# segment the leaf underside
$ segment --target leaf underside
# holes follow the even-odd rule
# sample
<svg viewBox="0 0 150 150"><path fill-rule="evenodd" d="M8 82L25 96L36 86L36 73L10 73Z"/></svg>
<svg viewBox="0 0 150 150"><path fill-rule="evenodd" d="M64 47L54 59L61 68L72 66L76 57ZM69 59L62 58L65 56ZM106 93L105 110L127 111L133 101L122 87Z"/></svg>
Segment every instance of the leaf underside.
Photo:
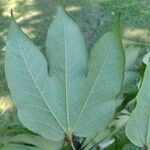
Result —
<svg viewBox="0 0 150 150"><path fill-rule="evenodd" d="M131 140L131 142L140 147L145 147L145 146L149 147L150 141L150 107L149 103L150 97L149 90L150 92L150 83L149 85L150 79L150 63L149 63L146 68L145 75L144 73L144 78L140 89L136 98L137 102L135 109L134 109L128 122L127 121L126 129L126 133L127 137Z"/></svg>
<svg viewBox="0 0 150 150"><path fill-rule="evenodd" d="M73 134L77 136L84 137L91 136L98 132L101 132L107 128L109 123L113 117L116 107L116 98L121 90L123 80L124 66L124 54L120 38L118 31L109 32L102 36L95 44L89 56L86 46L84 39L76 23L66 14L62 8L59 8L56 17L49 27L46 45L47 50L46 53L46 60L38 49L24 33L20 30L14 20L12 22L9 33L7 44L5 67L5 70L8 83L13 99L17 107L20 121L28 128L33 131L36 132L49 139L56 140L60 140L64 138L66 133L69 137ZM49 65L50 70L47 69Z"/></svg>

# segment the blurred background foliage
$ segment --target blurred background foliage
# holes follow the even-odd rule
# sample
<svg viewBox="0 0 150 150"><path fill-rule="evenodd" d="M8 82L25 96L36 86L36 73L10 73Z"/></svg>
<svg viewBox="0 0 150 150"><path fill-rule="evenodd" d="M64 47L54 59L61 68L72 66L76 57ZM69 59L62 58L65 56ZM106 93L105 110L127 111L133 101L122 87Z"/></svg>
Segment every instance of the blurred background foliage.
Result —
<svg viewBox="0 0 150 150"><path fill-rule="evenodd" d="M136 94L135 81L137 77L140 81L139 72L139 67L141 67L141 61L143 54L150 51L150 0L0 0L0 128L5 128L5 130L13 126L12 130L16 132L16 127L24 133L24 129L20 128L20 124L16 116L16 111L14 106L11 101L9 90L6 82L4 70L4 61L6 41L9 28L11 20L10 15L10 10L13 9L14 15L18 23L23 30L32 40L39 48L44 54L45 50L45 41L48 27L55 16L57 6L63 6L69 15L76 21L85 37L87 45L87 49L90 50L93 45L98 38L104 33L111 30L114 23L115 14L121 11L121 28L123 45L126 50L126 55L130 68L126 68L126 74L127 76L125 80L124 93L128 95L128 94L132 94L131 90L135 91L133 96L129 99L127 95L123 99L125 100L120 109L124 107L128 102L128 100L134 98ZM114 143L109 149L113 149L117 150ZM133 77L134 72L135 78L130 78L130 74ZM129 150L131 145L126 145ZM127 108L130 112L130 108L127 104ZM4 130L0 129L0 133ZM125 148L119 148L120 150ZM120 118L115 120L120 120ZM115 137L117 140L119 138Z"/></svg>

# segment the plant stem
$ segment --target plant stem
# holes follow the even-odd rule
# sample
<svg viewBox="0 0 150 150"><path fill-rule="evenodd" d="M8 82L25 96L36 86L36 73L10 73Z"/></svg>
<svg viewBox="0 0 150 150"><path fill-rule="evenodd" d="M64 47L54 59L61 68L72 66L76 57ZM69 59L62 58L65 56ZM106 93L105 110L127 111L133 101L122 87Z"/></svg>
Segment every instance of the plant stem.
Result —
<svg viewBox="0 0 150 150"><path fill-rule="evenodd" d="M73 142L72 137L70 134L68 137L68 140L70 143L72 150L76 150L75 146Z"/></svg>
<svg viewBox="0 0 150 150"><path fill-rule="evenodd" d="M77 150L76 149L72 140L72 139L71 137L70 143L73 150Z"/></svg>

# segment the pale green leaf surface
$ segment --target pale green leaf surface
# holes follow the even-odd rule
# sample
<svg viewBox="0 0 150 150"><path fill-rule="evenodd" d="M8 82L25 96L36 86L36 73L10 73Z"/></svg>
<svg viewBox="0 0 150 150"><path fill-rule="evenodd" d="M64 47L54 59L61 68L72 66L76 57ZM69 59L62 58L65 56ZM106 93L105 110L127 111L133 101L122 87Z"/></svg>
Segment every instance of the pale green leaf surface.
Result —
<svg viewBox="0 0 150 150"><path fill-rule="evenodd" d="M113 117L116 107L116 98L121 91L124 71L124 53L123 51L119 33L115 31L104 34L101 39L97 41L92 50L89 57L85 45L84 39L79 29L74 21L69 18L63 10L62 8L59 8L57 15L51 25L49 30L46 44L47 46L47 52L46 52L49 68L49 75L47 71L47 63L44 57L29 39L17 26L15 22L12 22L8 38L7 44L5 68L8 83L13 99L17 107L20 121L29 129L42 135L43 137L54 140L60 140L64 138L66 133L69 136L75 135L82 137L92 136L98 132L102 132L107 129L109 124Z"/></svg>
<svg viewBox="0 0 150 150"><path fill-rule="evenodd" d="M141 53L141 48L139 47L134 46L130 46L125 49L126 64L126 70L132 70L136 68L137 68L137 64Z"/></svg>
<svg viewBox="0 0 150 150"><path fill-rule="evenodd" d="M149 104L150 96L149 92L150 90L150 83L149 85L150 79L150 63L149 63L146 69L143 81L140 89L138 94L136 98L137 99L137 103L135 108L132 113L130 118L127 123L126 128L126 133L127 137L131 140L131 142L140 147L148 146L150 143L150 107L150 102Z"/></svg>
<svg viewBox="0 0 150 150"><path fill-rule="evenodd" d="M64 122L64 126L65 130L72 130L73 127L78 114L76 114L80 111L80 107L83 105L82 96L80 90L82 86L84 80L86 76L87 70L87 59L88 53L85 46L85 42L83 36L80 31L76 23L66 14L62 8L59 8L55 19L51 24L49 29L48 32L47 41L46 43L47 49L46 53L50 68L50 74L51 78L55 81L53 84L53 96L52 98L54 102L53 102L55 106L55 111L58 115L58 116L61 121L61 122L65 119L66 121L66 125ZM62 103L62 105L58 105L58 103ZM62 118L62 111L64 116Z"/></svg>
<svg viewBox="0 0 150 150"><path fill-rule="evenodd" d="M39 133L45 137L50 138L54 140L58 140L64 138L64 132L59 121L53 112L54 108L55 109L50 98L49 98L52 92L51 88L50 79L47 72L47 65L46 61L44 57L36 47L29 39L19 28L13 20L11 25L7 43L6 58L5 67L6 75L9 87L14 101L17 107L19 118L22 123L31 130Z"/></svg>
<svg viewBox="0 0 150 150"><path fill-rule="evenodd" d="M120 112L121 113L116 116L116 119L115 119L111 122L111 126L114 127L116 130L124 126L129 118L129 112L125 112L125 109L124 112L122 111L122 112ZM125 113L124 112L125 112Z"/></svg>
<svg viewBox="0 0 150 150"><path fill-rule="evenodd" d="M140 81L141 77L139 70L140 64L139 66L139 62L141 59L140 55L141 53L141 48L133 46L130 46L125 49L126 66L125 73L124 82L123 89L123 93L128 94L132 93L130 94L136 93L138 89L137 84Z"/></svg>
<svg viewBox="0 0 150 150"><path fill-rule="evenodd" d="M132 94L137 92L138 88L137 83L140 81L141 77L140 72L138 71L132 71L128 70L130 71L125 71L125 76L124 81L123 92L126 94L131 93Z"/></svg>
<svg viewBox="0 0 150 150"><path fill-rule="evenodd" d="M150 56L150 52L146 54L143 58L143 63L146 65L148 65L149 60Z"/></svg>
<svg viewBox="0 0 150 150"><path fill-rule="evenodd" d="M85 80L85 85L82 91L80 92L84 93L83 97L84 105L83 105L75 125L75 132L77 132L77 135L80 136L90 135L90 134L95 132L98 131L100 132L105 130L108 126L110 122L110 121L113 117L116 107L116 99L118 95L121 90L123 80L124 66L124 53L122 47L121 41L120 40L119 33L116 31L112 32L110 32L105 34L97 41L92 50L88 61L89 63L88 74L86 79Z"/></svg>
<svg viewBox="0 0 150 150"><path fill-rule="evenodd" d="M85 140L85 141L83 145L84 148L85 146L85 150L88 150L92 147L96 147L92 149L95 150L97 149L97 145L102 141L110 134L110 130L108 129L102 132L98 133L95 135L91 137L87 137Z"/></svg>
<svg viewBox="0 0 150 150"><path fill-rule="evenodd" d="M122 49L122 46L118 32L111 32L106 34L99 40L97 42L93 48L90 55L89 60L87 60L87 53L84 40L77 26L64 12L60 7L57 15L55 19L50 26L46 43L47 47L47 58L49 63L50 69L50 74L52 78L57 78L57 85L55 98L59 99L65 103L66 103L66 114L68 130L74 133L75 135L83 137L84 136L89 136L99 131L103 131L106 127L113 116L116 106L116 96L121 90L122 83L123 79L124 65L124 53ZM57 106L56 107L56 111L61 109ZM87 67L87 61L88 63L88 70Z"/></svg>

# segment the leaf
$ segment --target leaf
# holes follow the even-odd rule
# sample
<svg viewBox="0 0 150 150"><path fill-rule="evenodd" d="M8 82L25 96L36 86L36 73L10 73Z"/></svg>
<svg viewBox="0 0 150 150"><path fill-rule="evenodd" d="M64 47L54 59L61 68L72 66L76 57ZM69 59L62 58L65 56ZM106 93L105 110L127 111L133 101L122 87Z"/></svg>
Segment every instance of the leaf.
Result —
<svg viewBox="0 0 150 150"><path fill-rule="evenodd" d="M140 81L141 77L139 69L140 67L140 62L141 62L140 60L142 59L140 55L141 55L141 48L133 46L130 46L125 49L126 64L125 79L124 78L123 93L126 94L133 94L137 93L138 89L137 87L137 83Z"/></svg>
<svg viewBox="0 0 150 150"><path fill-rule="evenodd" d="M150 83L149 85L150 79L150 63L149 63L146 68L146 69L143 81L140 89L138 94L136 98L137 102L136 106L132 113L130 118L127 123L126 128L126 134L129 139L134 144L140 147L148 146L150 141L150 129L149 131L150 123L150 118L149 120L150 114L150 102L149 104L150 97L149 93L150 87Z"/></svg>
<svg viewBox="0 0 150 150"><path fill-rule="evenodd" d="M108 128L109 123L114 115L116 107L116 99L122 88L124 69L124 54L119 32L115 30L104 35L97 41L92 50L89 57L85 45L84 39L76 23L68 17L62 8L59 8L55 19L52 23L48 32L47 41L47 52L46 52L48 64L43 56L36 47L29 39L19 28L13 20L10 29L7 43L5 67L8 84L14 101L17 107L20 121L28 128L33 131L38 133L46 138L58 141L63 139L67 134L67 138L71 138L73 133L75 136L84 137L91 136Z"/></svg>
<svg viewBox="0 0 150 150"><path fill-rule="evenodd" d="M102 141L110 134L110 130L106 129L108 130L106 130L102 132L98 133L95 135L91 137L88 137L86 138L82 147L86 150L90 150L88 149L93 148L93 150L97 149L97 147L101 141Z"/></svg>
<svg viewBox="0 0 150 150"><path fill-rule="evenodd" d="M131 143L126 144L124 145L122 150L142 150L140 148L136 146Z"/></svg>
<svg viewBox="0 0 150 150"><path fill-rule="evenodd" d="M115 119L111 122L109 126L109 130L107 130L98 134L94 137L93 138L91 137L86 138L85 142L84 143L85 146L88 142L88 144L85 149L85 150L89 150L91 147L95 148L95 150L98 148L95 146L99 146L102 149L110 149L112 150L114 148L116 150L116 147L119 150L120 150L120 147L122 147L124 142L125 142L127 138L125 136L124 130L125 124L129 117L129 112L125 110L124 110L118 114L116 118L117 119Z"/></svg>
<svg viewBox="0 0 150 150"><path fill-rule="evenodd" d="M125 76L123 90L124 94L132 94L137 93L138 89L137 83L140 81L141 77L140 72L138 71L125 71Z"/></svg>
<svg viewBox="0 0 150 150"><path fill-rule="evenodd" d="M121 88L123 77L124 56L120 39L116 33L112 32L106 34L99 40L97 42L93 48L88 61L89 66L88 71L87 77L85 76L87 71L86 65L87 59L86 60L87 55L86 53L85 44L81 34L78 28L74 22L66 15L62 9L60 9L55 20L52 23L48 32L47 43L47 58L49 62L51 69L50 73L53 78L57 78L60 89L56 91L55 97L60 96L66 104L66 110L68 129L75 133L75 135L83 137L84 136L89 136L98 131L103 131L106 126L112 117L115 110L116 100L115 100L117 95L121 90ZM60 110L60 108L56 106L56 110ZM105 90L109 88L111 89L109 91Z"/></svg>
<svg viewBox="0 0 150 150"><path fill-rule="evenodd" d="M22 145L16 144L8 144L4 146L3 145L2 150L42 150L35 147Z"/></svg>
<svg viewBox="0 0 150 150"><path fill-rule="evenodd" d="M107 150L122 150L124 146L124 145L128 143L128 140L126 136L124 131L124 127L120 127L122 128L118 128L118 129L114 134L112 137L113 138L109 141L113 141L114 142L110 143L110 146L109 144Z"/></svg>
<svg viewBox="0 0 150 150"><path fill-rule="evenodd" d="M117 118L113 120L110 125L112 128L116 129L116 130L125 125L125 124L129 118L130 113L126 110L125 109L121 111L116 117Z"/></svg>
<svg viewBox="0 0 150 150"><path fill-rule="evenodd" d="M85 46L85 42L83 37L78 27L74 21L65 13L63 9L59 7L55 20L51 23L48 33L46 45L47 49L46 53L50 68L50 75L54 82L53 83L53 97L52 97L55 110L60 121L61 122L62 122L66 132L70 132L71 134L78 114L80 110L80 108L83 104L81 89L87 73L87 59L88 53ZM59 103L60 105L57 104Z"/></svg>
<svg viewBox="0 0 150 150"><path fill-rule="evenodd" d="M132 70L136 70L140 67L138 67L140 61L139 62L139 58L141 60L143 58L140 58L141 52L142 49L139 47L134 46L130 46L125 49L126 64L126 70L130 71Z"/></svg>
<svg viewBox="0 0 150 150"><path fill-rule="evenodd" d="M118 143L118 145L117 144L116 145L114 144L106 150L142 150L138 147L134 145L132 143L124 143L123 145L120 145L120 147L118 146L120 144ZM117 149L118 147L119 149ZM119 141L118 141L119 142Z"/></svg>
<svg viewBox="0 0 150 150"><path fill-rule="evenodd" d="M17 143L24 143L28 144L33 145L41 150L60 150L62 148L63 142L63 141L56 142L48 140L42 137L30 134L21 134L14 136L10 141L10 142Z"/></svg>
<svg viewBox="0 0 150 150"><path fill-rule="evenodd" d="M94 137L90 137L86 138L85 143L84 141L84 146L87 145L85 149L85 150L89 150L92 147L96 149L97 147L95 146L99 146L102 149L106 149L107 147L112 150L113 148L119 150L121 146L122 148L127 139L125 135L124 130L125 124L129 117L129 113L130 114L127 110L123 110L117 115L116 119L115 119L111 122L109 126L110 129L105 131L98 134Z"/></svg>
<svg viewBox="0 0 150 150"><path fill-rule="evenodd" d="M103 141L102 143L99 144L99 147L100 149L105 150L105 149L109 149L110 146L112 146L113 143L115 142L115 139L113 138L106 141ZM114 150L114 149L111 148L111 150ZM115 148L117 148L115 147ZM116 149L115 150L116 150Z"/></svg>
<svg viewBox="0 0 150 150"><path fill-rule="evenodd" d="M35 150L60 150L62 148L64 141L61 141L57 142L46 139L40 136L35 135L27 133L27 131L23 130L23 128L20 129L17 125L17 127L11 128L6 128L2 133L2 129L0 132L1 140L0 139L0 144L5 150L8 147L10 150L9 146L10 147L13 149L13 147L17 149L16 147L23 148L27 149L26 145L27 146L28 145L32 146L31 145L33 146L29 148L31 149L35 149L34 147L38 148Z"/></svg>
<svg viewBox="0 0 150 150"><path fill-rule="evenodd" d="M143 58L143 63L146 65L148 65L149 60L150 56L150 52L148 52Z"/></svg>
<svg viewBox="0 0 150 150"><path fill-rule="evenodd" d="M64 132L62 126L53 111L54 109L50 97L52 93L50 81L51 80L48 75L47 70L47 63L43 55L39 51L36 47L29 39L19 28L13 20L11 25L7 43L5 70L8 83L13 99L17 107L19 118L22 123L28 128L33 131L39 133L45 137L55 140L61 140L64 136Z"/></svg>
<svg viewBox="0 0 150 150"><path fill-rule="evenodd" d="M122 89L123 78L124 68L124 54L119 34L117 31L113 31L115 32L110 32L105 34L97 41L92 50L88 61L89 63L88 73L86 78L84 87L81 91L81 93L84 93L83 98L84 103L82 107L79 115L75 125L75 132L78 132L77 136L85 136L90 135L95 132L96 134L96 131L103 132L108 126L114 115L116 109L117 101L116 102L117 97L121 91Z"/></svg>

